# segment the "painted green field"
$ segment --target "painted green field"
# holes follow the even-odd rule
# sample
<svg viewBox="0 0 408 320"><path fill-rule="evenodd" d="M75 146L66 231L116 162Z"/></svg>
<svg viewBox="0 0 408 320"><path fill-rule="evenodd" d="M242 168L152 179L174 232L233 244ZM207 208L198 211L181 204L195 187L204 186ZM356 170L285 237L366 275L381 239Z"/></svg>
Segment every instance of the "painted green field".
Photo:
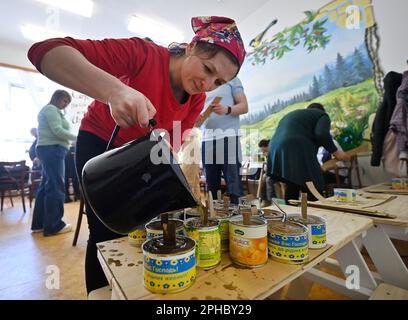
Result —
<svg viewBox="0 0 408 320"><path fill-rule="evenodd" d="M251 125L242 125L241 128L243 135L241 142L243 148L247 154L256 154L255 146L257 146L259 140L265 138L270 139L273 135L280 120L289 112L307 107L311 102L318 102L324 105L332 121L332 130L343 149L348 150L361 143L364 131L367 129L368 117L377 110L378 96L374 86L373 80L369 79L356 85L342 88L334 90L311 101L290 105L283 110L275 114L269 116L263 120Z"/></svg>

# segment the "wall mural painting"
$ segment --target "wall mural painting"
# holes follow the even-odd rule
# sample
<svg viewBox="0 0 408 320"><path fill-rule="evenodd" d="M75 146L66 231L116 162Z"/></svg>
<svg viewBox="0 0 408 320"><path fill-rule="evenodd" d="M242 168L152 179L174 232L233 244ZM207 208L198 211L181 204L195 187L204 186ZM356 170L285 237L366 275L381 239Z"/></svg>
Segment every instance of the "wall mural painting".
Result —
<svg viewBox="0 0 408 320"><path fill-rule="evenodd" d="M366 139L369 117L375 113L382 91L382 74L378 61L378 39L371 0L336 0L316 11L307 11L305 20L272 36L275 19L264 30L250 42L247 57L240 74L248 98L250 110L246 116L241 117L241 128L243 132L242 145L249 149L257 145L260 138L271 138L281 118L286 114L296 109L304 108L312 102L319 102L324 105L332 121L332 132L344 150L349 150L358 146ZM255 154L256 150L244 150L249 154Z"/></svg>

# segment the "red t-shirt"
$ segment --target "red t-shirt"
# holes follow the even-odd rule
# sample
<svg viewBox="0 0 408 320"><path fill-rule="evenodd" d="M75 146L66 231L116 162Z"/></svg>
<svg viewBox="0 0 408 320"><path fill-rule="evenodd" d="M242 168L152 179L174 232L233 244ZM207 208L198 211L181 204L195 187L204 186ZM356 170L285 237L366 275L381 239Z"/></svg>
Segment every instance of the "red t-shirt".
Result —
<svg viewBox="0 0 408 320"><path fill-rule="evenodd" d="M157 45L138 38L122 39L88 40L79 40L67 37L51 39L34 44L28 52L28 58L41 73L41 61L44 55L53 48L63 45L68 45L78 50L93 64L118 78L124 83L144 94L150 100L157 111L155 118L157 122L156 128L165 129L170 133L170 137L173 142L173 121L181 121L181 132L192 128L204 105L205 99L205 94L191 95L186 103L180 104L174 96L171 87L169 70L170 54L166 48ZM108 142L115 126L115 122L111 116L109 107L105 104L95 100L90 105L81 123L80 130L91 132L104 140ZM148 129L135 125L128 128L121 128L115 140L116 147L148 133ZM176 131L180 131L179 127Z"/></svg>

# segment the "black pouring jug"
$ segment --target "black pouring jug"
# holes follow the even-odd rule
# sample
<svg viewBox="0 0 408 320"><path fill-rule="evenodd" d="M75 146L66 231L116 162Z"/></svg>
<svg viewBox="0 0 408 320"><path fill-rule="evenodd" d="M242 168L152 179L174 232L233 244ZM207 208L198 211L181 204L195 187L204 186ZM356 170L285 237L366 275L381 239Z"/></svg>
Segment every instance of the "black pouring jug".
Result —
<svg viewBox="0 0 408 320"><path fill-rule="evenodd" d="M111 230L121 234L127 234L135 230L137 226L147 222L161 213L197 206L197 202L179 165L174 158L172 150L161 136L152 130L155 123L153 119L149 122L151 130L149 134L113 150L109 150L119 130L117 125L114 131L106 152L91 159L85 165L82 172L84 196L101 222Z"/></svg>

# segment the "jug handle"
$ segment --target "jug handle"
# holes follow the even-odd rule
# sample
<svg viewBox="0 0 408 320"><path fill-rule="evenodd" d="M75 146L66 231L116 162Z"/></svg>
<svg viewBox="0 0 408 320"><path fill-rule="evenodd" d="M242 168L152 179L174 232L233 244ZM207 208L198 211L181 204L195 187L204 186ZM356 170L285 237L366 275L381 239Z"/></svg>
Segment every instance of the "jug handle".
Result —
<svg viewBox="0 0 408 320"><path fill-rule="evenodd" d="M113 146L114 141L120 129L119 125L116 125L113 132L112 133L111 137L107 145L106 151L110 150ZM149 124L148 124L150 132L152 132L154 128L154 127L157 123L155 119L153 119L153 118L149 120Z"/></svg>

